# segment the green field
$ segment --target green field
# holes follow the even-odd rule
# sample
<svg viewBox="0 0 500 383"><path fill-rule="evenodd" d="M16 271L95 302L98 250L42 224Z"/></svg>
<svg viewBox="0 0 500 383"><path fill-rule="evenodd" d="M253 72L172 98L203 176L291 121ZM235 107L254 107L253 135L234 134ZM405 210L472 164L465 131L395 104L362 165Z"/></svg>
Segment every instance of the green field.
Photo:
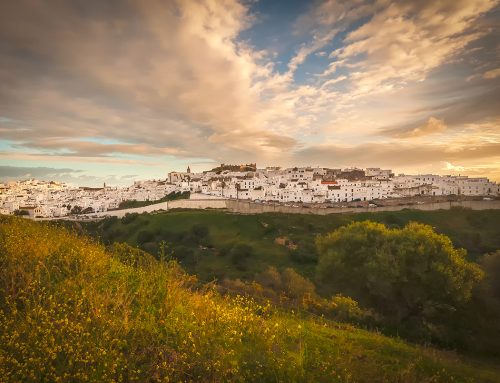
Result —
<svg viewBox="0 0 500 383"><path fill-rule="evenodd" d="M94 241L53 225L16 218L0 217L0 370L0 381L7 382L87 381L92 382L161 382L165 381L190 382L254 381L259 382L500 382L500 370L494 364L427 347L414 346L401 340L319 318L304 317L296 313L241 297L222 296L207 286L199 288L174 262L158 262L142 251L123 245L106 249ZM260 221L283 225L275 230L298 231L300 217L270 216L234 216L216 212L172 212L164 215L142 217L128 226L135 231L147 225L155 230L167 227L182 232L190 229L193 219L211 225L210 238L215 242L228 243L249 238L252 244L268 250L266 254L284 262L287 255L272 245L272 234L266 236ZM333 228L328 220L349 219L344 216L320 218L325 230ZM234 237L224 234L225 227ZM116 228L125 229L115 222Z"/></svg>
<svg viewBox="0 0 500 383"><path fill-rule="evenodd" d="M437 232L449 235L455 246L465 248L468 252L469 260L476 260L480 255L500 249L500 210L490 210L476 211L464 209L430 211L406 210L395 212L388 212L321 215L277 214L273 213L250 215L233 214L221 211L207 210L203 211L195 210L171 211L159 214L143 214L125 225L124 220L110 219L95 223L85 223L83 227L85 232L98 237L105 243L126 242L134 246L138 246L154 255L158 255L158 244L164 240L173 252L173 256L189 271L205 281L216 279L231 278L251 279L271 265L280 269L291 266L304 276L313 279L317 258L314 240L317 235L330 232L353 221L369 220L383 223L391 227L401 227L410 221L415 221L428 224L434 227ZM231 247L240 243L248 245L254 250L251 255L239 268L234 267L231 257L227 255ZM202 226L208 230L208 235L202 238L192 233L195 225ZM286 238L295 250L276 242L276 238Z"/></svg>

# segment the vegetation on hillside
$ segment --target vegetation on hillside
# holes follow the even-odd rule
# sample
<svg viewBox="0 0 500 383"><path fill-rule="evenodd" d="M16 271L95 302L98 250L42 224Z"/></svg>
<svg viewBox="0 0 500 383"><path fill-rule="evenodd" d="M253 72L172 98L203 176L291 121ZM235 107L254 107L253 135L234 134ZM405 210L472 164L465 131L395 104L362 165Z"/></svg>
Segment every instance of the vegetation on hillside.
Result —
<svg viewBox="0 0 500 383"><path fill-rule="evenodd" d="M97 237L106 244L116 242L126 242L133 246L139 246L151 254L157 255L161 241L167 242L173 249L177 260L190 272L205 280L230 278L250 281L270 266L280 269L291 267L310 279L314 278L319 255L315 245L315 236L326 234L352 222L369 220L382 223L391 228L401 228L413 221L430 225L439 233L449 236L455 247L467 249L468 260L475 260L487 253L491 253L500 248L500 210L475 211L464 209L454 209L428 212L409 210L390 212L347 214L334 214L326 216L294 214L272 214L240 215L216 211L170 211L163 214L130 214L122 219L112 218L97 222L84 223L84 232ZM253 249L252 257L238 267L234 267L232 256L227 256L232 248L242 243ZM294 250L288 246L277 243L276 238L283 238L297 246ZM143 233L139 239L138 232L148 232L147 236Z"/></svg>
<svg viewBox="0 0 500 383"><path fill-rule="evenodd" d="M319 216L278 214L238 215L215 211L173 211L157 215L138 214L86 224L83 231L94 235L105 243L127 242L157 256L161 243L167 243L174 259L204 282L216 280L220 291L241 294L270 300L277 304L302 309L337 320L345 320L418 342L430 342L443 347L491 356L500 357L500 328L497 324L500 319L500 303L485 285L496 278L494 262L481 261L483 254L490 254L500 247L500 210L476 211L464 209L431 212L413 211L388 212ZM337 230L346 233L344 254L350 256L351 229L341 229L353 222L362 222L367 220L384 223L385 227L374 225L380 231L378 248L369 240L351 246L361 246L362 257L351 271L345 268L321 275L318 264L324 250L316 246L315 238ZM447 285L435 278L445 272L426 275L433 266L433 257L441 254L465 267L463 276L459 268L451 268L457 271L457 286L461 281L466 285L464 299L441 299L439 295L428 297L435 291L448 298L454 295ZM478 283L480 272L470 261L477 261L487 277ZM440 282L421 289L418 283L428 279ZM354 291L351 282L357 287L378 295L375 297ZM426 223L430 226L408 225L410 221ZM369 262L375 258L379 263Z"/></svg>
<svg viewBox="0 0 500 383"><path fill-rule="evenodd" d="M199 285L194 277L185 274L175 261L166 261L170 256L162 245L159 256L163 261L158 261L143 251L125 244L116 243L106 249L89 238L78 236L66 229L12 217L0 220L0 380L5 382L90 381L96 382L229 381L289 382L294 381L325 382L366 382L389 381L412 382L500 381L499 370L462 360L452 354L409 345L402 341L322 319L306 317L246 298L219 295L213 288Z"/></svg>

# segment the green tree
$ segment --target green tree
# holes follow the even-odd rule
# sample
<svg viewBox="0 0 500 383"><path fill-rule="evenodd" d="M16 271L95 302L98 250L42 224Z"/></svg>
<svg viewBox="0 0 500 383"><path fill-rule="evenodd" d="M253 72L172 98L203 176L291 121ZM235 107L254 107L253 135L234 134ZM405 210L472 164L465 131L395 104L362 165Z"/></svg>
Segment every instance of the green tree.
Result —
<svg viewBox="0 0 500 383"><path fill-rule="evenodd" d="M486 255L480 259L480 264L485 273L485 278L483 282L483 287L487 290L488 294L498 301L500 304L500 250L497 250L496 252Z"/></svg>
<svg viewBox="0 0 500 383"><path fill-rule="evenodd" d="M401 229L389 229L382 224L367 221L350 224L322 237L318 237L316 242L320 257L317 272L318 279L333 293L342 293L352 297L367 307L371 307L397 323L416 319L420 321L431 318L443 312L452 312L459 305L470 300L472 289L482 277L483 273L477 265L466 261L466 250L454 248L449 238L435 232L430 226L412 222Z"/></svg>
<svg viewBox="0 0 500 383"><path fill-rule="evenodd" d="M150 242L154 240L154 233L150 231L146 230L142 230L138 232L137 237L137 243L139 244L143 244L147 242Z"/></svg>
<svg viewBox="0 0 500 383"><path fill-rule="evenodd" d="M81 208L83 207L77 206L73 206L71 210L71 214L81 214L83 209Z"/></svg>
<svg viewBox="0 0 500 383"><path fill-rule="evenodd" d="M246 270L247 266L246 264L248 258L252 257L254 252L253 248L249 245L242 243L240 243L233 246L230 251L231 260L236 267L241 270Z"/></svg>
<svg viewBox="0 0 500 383"><path fill-rule="evenodd" d="M139 214L137 213L126 213L123 218L122 216L121 222L124 224L128 224L136 220L139 216Z"/></svg>
<svg viewBox="0 0 500 383"><path fill-rule="evenodd" d="M194 237L195 243L199 244L208 245L209 239L209 228L205 225L201 224L197 223L199 224L194 224L191 228L191 235Z"/></svg>

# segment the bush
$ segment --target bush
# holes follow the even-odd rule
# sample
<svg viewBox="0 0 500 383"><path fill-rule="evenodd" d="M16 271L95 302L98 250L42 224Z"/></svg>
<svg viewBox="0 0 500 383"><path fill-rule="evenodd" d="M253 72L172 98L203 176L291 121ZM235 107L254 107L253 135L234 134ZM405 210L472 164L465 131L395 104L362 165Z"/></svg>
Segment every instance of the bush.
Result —
<svg viewBox="0 0 500 383"><path fill-rule="evenodd" d="M450 314L460 305L470 300L473 288L484 275L478 266L465 260L466 250L454 248L449 237L435 233L430 226L414 223L410 223L402 229L388 229L382 224L366 221L353 223L317 239L317 243L320 260L317 268L318 278L335 293L343 293L353 297L364 305L375 309L397 324L407 321L416 321L422 325L433 318L445 313Z"/></svg>
<svg viewBox="0 0 500 383"><path fill-rule="evenodd" d="M146 230L142 230L137 233L137 243L140 244L144 244L144 243L153 241L153 240L155 236L153 232Z"/></svg>
<svg viewBox="0 0 500 383"><path fill-rule="evenodd" d="M196 224L192 226L191 230L192 234L201 239L203 239L207 237L209 233L209 229L206 225L200 224Z"/></svg>
<svg viewBox="0 0 500 383"><path fill-rule="evenodd" d="M302 301L303 299L312 297L315 293L315 287L313 283L306 278L297 273L294 269L290 268L286 268L282 273L281 279L283 288L287 296L293 300L298 301Z"/></svg>
<svg viewBox="0 0 500 383"><path fill-rule="evenodd" d="M486 255L479 260L480 264L485 273L485 278L482 284L484 289L487 294L495 299L500 305L500 250L497 250L496 252Z"/></svg>
<svg viewBox="0 0 500 383"><path fill-rule="evenodd" d="M112 217L107 218L102 221L102 228L103 230L107 230L109 229L118 222L118 218L116 216L112 216Z"/></svg>
<svg viewBox="0 0 500 383"><path fill-rule="evenodd" d="M253 248L249 245L241 243L233 246L230 251L230 255L232 263L240 270L246 270L247 266L246 263L248 259L253 256Z"/></svg>
<svg viewBox="0 0 500 383"><path fill-rule="evenodd" d="M81 214L83 210L82 207L78 206L73 206L71 209L70 213L73 214Z"/></svg>
<svg viewBox="0 0 500 383"><path fill-rule="evenodd" d="M184 246L177 246L174 250L174 256L182 265L187 266L194 266L196 263L196 257L194 249Z"/></svg>
<svg viewBox="0 0 500 383"><path fill-rule="evenodd" d="M137 213L126 213L122 219L121 220L122 223L124 224L128 224L134 222L139 216L139 214Z"/></svg>
<svg viewBox="0 0 500 383"><path fill-rule="evenodd" d="M329 302L333 316L338 320L342 321L351 322L356 322L360 320L364 315L363 311L355 300L349 297L344 296L340 294L336 294Z"/></svg>
<svg viewBox="0 0 500 383"><path fill-rule="evenodd" d="M300 243L297 248L293 250L290 250L290 259L295 262L299 264L313 264L318 262L318 256L316 250L311 246L305 245Z"/></svg>
<svg viewBox="0 0 500 383"><path fill-rule="evenodd" d="M195 243L200 244L208 245L209 240L209 229L206 225L200 224L196 224L191 227L191 234L193 238L194 236Z"/></svg>

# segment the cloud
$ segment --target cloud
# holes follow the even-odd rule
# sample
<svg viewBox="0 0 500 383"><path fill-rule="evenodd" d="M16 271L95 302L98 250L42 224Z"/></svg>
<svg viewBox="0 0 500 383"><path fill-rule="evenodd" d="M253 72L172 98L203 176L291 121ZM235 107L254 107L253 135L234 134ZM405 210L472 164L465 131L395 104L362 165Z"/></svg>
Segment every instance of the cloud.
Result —
<svg viewBox="0 0 500 383"><path fill-rule="evenodd" d="M461 163L464 168L463 174L490 176L494 180L500 181L500 142L447 143L423 144L412 143L370 142L358 145L324 144L305 148L297 153L297 161L301 164L318 164L335 167L347 167L351 166L366 167L380 166L390 168L398 172L444 174L455 169L443 169L443 163Z"/></svg>
<svg viewBox="0 0 500 383"><path fill-rule="evenodd" d="M497 69L490 70L484 73L483 76L484 79L494 79L498 77L500 77L500 68L495 68Z"/></svg>
<svg viewBox="0 0 500 383"><path fill-rule="evenodd" d="M40 150L47 152L57 154L61 154L69 156L85 157L108 156L115 154L129 154L145 156L172 155L182 156L187 154L174 147L159 147L151 145L141 144L133 144L127 143L111 144L101 143L93 141L82 140L54 139L41 140L25 142L14 146ZM64 152L58 153L59 148L64 148Z"/></svg>
<svg viewBox="0 0 500 383"><path fill-rule="evenodd" d="M458 171L471 170L463 166L458 165L454 165L448 162L444 162L445 167L442 169L445 170Z"/></svg>
<svg viewBox="0 0 500 383"><path fill-rule="evenodd" d="M42 167L10 166L0 166L0 181L5 182L10 181L31 179L31 178L48 181L55 180L76 186L100 186L105 182L109 185L130 185L134 180L142 178L138 175L125 175L103 174L105 175L88 174L83 170L79 169L65 168Z"/></svg>
<svg viewBox="0 0 500 383"><path fill-rule="evenodd" d="M0 166L0 179L7 179L28 178L32 177L35 178L47 177L51 178L52 177L56 178L69 173L77 173L82 171L78 170L69 168L61 168L39 167L28 167L6 166Z"/></svg>
<svg viewBox="0 0 500 383"><path fill-rule="evenodd" d="M409 83L424 80L432 70L452 59L469 44L485 34L476 25L476 21L480 16L494 7L498 1L488 0L448 0L439 2L431 1L401 1L397 2L375 1L371 8L377 8L371 19L347 34L344 46L332 51L333 66L337 62L344 64L358 64L349 77L352 82L351 97L359 97L389 91ZM357 14L350 17L359 21L361 16ZM350 16L349 11L346 17Z"/></svg>
<svg viewBox="0 0 500 383"><path fill-rule="evenodd" d="M385 132L393 137L400 138L412 138L425 136L444 132L447 128L443 120L438 119L434 117L430 117L425 123L416 127L408 129L398 129L396 130L392 129Z"/></svg>
<svg viewBox="0 0 500 383"><path fill-rule="evenodd" d="M312 41L302 45L302 46L288 64L289 74L293 74L295 72L299 65L303 63L309 55L323 48L334 38L338 31L334 29L324 33L314 35Z"/></svg>
<svg viewBox="0 0 500 383"><path fill-rule="evenodd" d="M487 143L465 146L452 146L445 144L426 145L407 143L396 144L392 142L381 143L376 141L355 146L335 144L326 144L305 148L297 153L302 163L326 163L332 166L350 166L354 165L366 167L375 166L415 166L435 162L452 162L482 159L490 157L500 157L500 143Z"/></svg>
<svg viewBox="0 0 500 383"><path fill-rule="evenodd" d="M283 27L298 45L276 57L264 48L254 47L248 33L259 27L250 2L234 0L208 1L187 0L128 2L55 1L50 5L24 0L0 3L0 159L15 161L56 161L61 164L98 163L111 167L148 166L161 169L162 164L236 162L288 165L309 159L321 165L328 161L328 151L317 143L336 142L332 149L339 167L342 157L372 165L390 162L411 164L419 151L437 161L457 162L457 157L434 145L431 134L440 133L439 139L448 142L467 135L488 136L492 145L499 128L497 102L500 87L491 64L498 41L494 33L498 16L492 11L499 1L487 0L400 1L336 0L316 1L290 25ZM400 139L420 145L408 147L409 161L400 159L406 153L389 148L400 145ZM381 140L384 151L376 150L374 139ZM492 162L496 156L488 149ZM464 81L473 74L473 81Z"/></svg>
<svg viewBox="0 0 500 383"><path fill-rule="evenodd" d="M0 70L2 114L22 121L22 132L10 123L1 124L7 131L4 137L10 139L21 138L25 145L33 143L35 148L41 146L40 142L54 140L71 155L79 137L110 137L126 143L118 148L112 145L86 145L81 141L76 152L80 155L108 154L116 149L130 153L149 151L154 154L161 152L184 154L203 151L211 154L230 155L236 150L264 155L273 149L273 142L294 146L296 140L288 135L288 126L292 125L296 116L292 105L282 101L275 93L287 89L288 79L273 72L263 52L256 51L236 38L253 23L253 17L246 6L235 0L215 2L179 1L170 2L150 1L135 3L115 3L111 5L69 2L57 2L49 11L45 5L24 1L3 4L0 13L0 36L5 43L0 49ZM245 139L245 135L264 137L260 140ZM220 142L219 137L224 137L227 145Z"/></svg>

